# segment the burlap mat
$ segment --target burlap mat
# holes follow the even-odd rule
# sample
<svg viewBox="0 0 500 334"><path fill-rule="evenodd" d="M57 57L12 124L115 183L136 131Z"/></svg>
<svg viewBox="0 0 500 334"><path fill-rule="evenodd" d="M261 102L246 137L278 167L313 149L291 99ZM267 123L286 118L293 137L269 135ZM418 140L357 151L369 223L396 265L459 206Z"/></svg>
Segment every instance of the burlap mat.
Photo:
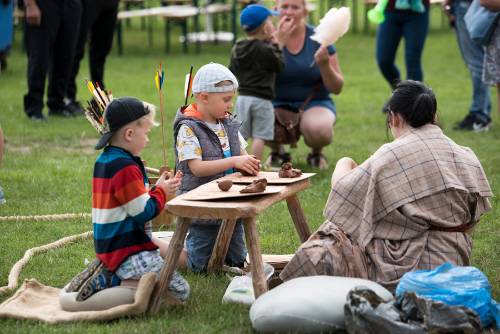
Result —
<svg viewBox="0 0 500 334"><path fill-rule="evenodd" d="M133 304L120 305L103 311L94 311L68 312L61 309L59 302L59 295L60 289L44 285L34 279L25 280L23 284L13 296L0 305L0 318L6 318L27 319L39 321L52 324L58 323L78 321L105 321L127 316L140 315L147 311L151 295L156 284L156 274L150 273L143 276L139 282L135 296L135 300Z"/></svg>

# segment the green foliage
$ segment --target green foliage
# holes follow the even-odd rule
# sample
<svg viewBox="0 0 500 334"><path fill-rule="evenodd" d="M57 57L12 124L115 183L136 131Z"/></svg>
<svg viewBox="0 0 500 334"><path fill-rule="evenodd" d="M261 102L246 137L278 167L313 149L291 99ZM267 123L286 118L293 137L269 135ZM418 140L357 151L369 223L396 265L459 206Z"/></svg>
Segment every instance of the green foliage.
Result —
<svg viewBox="0 0 500 334"><path fill-rule="evenodd" d="M9 59L9 70L0 76L0 123L4 130L7 142L3 165L0 170L0 185L4 188L7 204L0 206L0 215L36 215L72 212L91 212L91 179L93 164L97 154L92 148L99 136L84 118L69 119L51 118L45 123L32 123L23 114L22 96L26 91L26 57L17 41ZM323 223L322 211L329 192L330 175L336 160L343 156L350 156L360 163L386 141L385 119L379 110L391 92L375 65L373 34L349 34L337 44L340 62L345 78L345 86L342 93L335 98L338 110L334 141L325 151L330 163L330 170L319 172L312 180L312 187L298 195L312 229ZM196 69L209 61L228 64L230 48L227 44L202 46L202 52L183 54L178 43L173 43L172 53L164 54L162 22L156 21L153 47L148 47L146 31L140 31L138 21L124 31L124 56L118 56L115 48L108 58L106 68L106 83L115 96L134 96L158 105L158 97L154 87L154 71L161 60L166 67L165 102L167 145L173 148L173 138L170 125L176 110L183 102L184 77L192 63ZM40 332L138 333L153 332L184 333L188 332L229 333L251 332L247 307L220 304L228 279L224 276L208 276L185 273L193 292L187 305L150 318L124 319L103 324L74 324L51 326L26 321L0 320L1 332ZM469 75L463 63L452 31L433 29L428 38L423 58L426 82L434 89L438 99L440 121L446 134L460 144L471 147L481 160L496 196L500 191L500 155L498 149L500 135L498 114L493 113L493 129L488 133L453 132L452 125L465 116L470 102L471 90ZM91 230L91 221L43 222L1 223L0 285L6 285L10 268L22 257L26 249L54 241L65 236ZM34 277L46 284L60 287L84 267L84 260L94 257L91 240L36 256L22 271L21 280ZM493 210L484 217L474 232L474 247L472 264L482 270L490 279L496 299L500 299L500 279L499 240L500 214L498 196L492 199ZM285 254L294 252L300 244L284 203L279 203L258 217L263 253ZM160 129L155 129L150 136L151 142L142 155L150 166L160 166L162 159ZM78 79L79 97L82 102L90 97L83 80L89 77L85 58ZM305 158L308 152L303 142L292 153L295 165L306 170ZM168 150L169 165L173 165L173 150ZM403 54L400 50L397 63L402 64ZM0 303L9 296L0 296Z"/></svg>

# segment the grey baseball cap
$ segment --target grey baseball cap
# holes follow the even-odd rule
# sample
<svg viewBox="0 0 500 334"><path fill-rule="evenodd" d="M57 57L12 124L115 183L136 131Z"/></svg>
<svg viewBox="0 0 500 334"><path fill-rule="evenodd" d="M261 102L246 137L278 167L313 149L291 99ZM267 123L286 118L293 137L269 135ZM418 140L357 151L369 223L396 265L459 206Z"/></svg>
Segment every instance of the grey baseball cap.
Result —
<svg viewBox="0 0 500 334"><path fill-rule="evenodd" d="M201 67L197 72L194 78L193 82L192 93L200 93L202 92L211 93L227 92L234 91L238 88L238 82L236 78L232 72L226 67L220 64L216 63L210 63ZM230 81L233 85L227 85L215 86L223 81Z"/></svg>

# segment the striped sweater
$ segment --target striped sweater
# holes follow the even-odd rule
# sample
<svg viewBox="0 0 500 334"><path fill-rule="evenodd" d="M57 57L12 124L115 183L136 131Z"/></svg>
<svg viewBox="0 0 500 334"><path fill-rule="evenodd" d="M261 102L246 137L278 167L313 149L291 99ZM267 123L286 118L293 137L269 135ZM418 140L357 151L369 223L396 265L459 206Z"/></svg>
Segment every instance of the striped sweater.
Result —
<svg viewBox="0 0 500 334"><path fill-rule="evenodd" d="M118 147L108 146L97 159L94 168L92 191L92 216L94 236L94 245L97 256L109 270L114 271L131 255L146 250L158 249L151 239L151 220L163 210L166 199L165 193L159 188L153 187L149 192L146 187L148 181L143 164L139 157L135 157L127 151Z"/></svg>

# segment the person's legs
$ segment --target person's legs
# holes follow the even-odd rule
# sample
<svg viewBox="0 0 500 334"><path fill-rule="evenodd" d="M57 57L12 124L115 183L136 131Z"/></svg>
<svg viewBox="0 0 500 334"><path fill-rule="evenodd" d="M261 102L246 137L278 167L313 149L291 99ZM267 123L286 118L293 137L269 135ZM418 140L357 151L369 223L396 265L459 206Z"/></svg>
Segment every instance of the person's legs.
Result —
<svg viewBox="0 0 500 334"><path fill-rule="evenodd" d="M376 41L376 55L377 63L384 77L393 89L400 79L400 73L395 63L395 59L398 46L402 36L402 28L399 22L399 13L393 12L385 12L386 17L384 22L378 26Z"/></svg>
<svg viewBox="0 0 500 334"><path fill-rule="evenodd" d="M252 147L252 151L251 153L257 157L261 161L264 148L264 143L267 141L272 141L274 137L274 123L275 121L274 108L271 101L259 98L253 98L253 102L250 107L251 121L251 135L253 139Z"/></svg>
<svg viewBox="0 0 500 334"><path fill-rule="evenodd" d="M429 22L429 12L427 7L425 12L421 14L413 13L404 13L405 17L405 21L403 24L403 33L405 41L405 60L407 71L407 79L419 81L423 81L423 72L421 62L421 58L428 30Z"/></svg>
<svg viewBox="0 0 500 334"><path fill-rule="evenodd" d="M24 110L27 116L34 120L43 120L42 111L46 77L49 69L50 61L51 47L55 40L59 23L59 17L57 14L57 7L54 0L38 2L38 4L43 17L39 26L35 26L25 23L25 35L28 59L27 74L27 80L28 92L24 96Z"/></svg>
<svg viewBox="0 0 500 334"><path fill-rule="evenodd" d="M250 138L252 135L252 123L250 110L251 104L251 98L243 95L239 95L236 100L234 111L236 115L237 121L241 122L240 131L241 135L246 139Z"/></svg>
<svg viewBox="0 0 500 334"><path fill-rule="evenodd" d="M327 167L326 159L322 155L322 148L332 143L333 133L333 128L336 118L334 113L330 110L324 107L319 106L315 106L308 109L303 113L300 125L301 132L304 138L304 142L311 148L311 153L310 157L318 156L320 159L317 164L313 163L314 167L319 167L321 170Z"/></svg>
<svg viewBox="0 0 500 334"><path fill-rule="evenodd" d="M94 17L91 29L89 56L89 62L91 78L93 81L98 82L101 87L104 88L104 69L106 58L110 51L111 50L117 17L118 5L118 0L101 0L94 5L98 11L93 17Z"/></svg>
<svg viewBox="0 0 500 334"><path fill-rule="evenodd" d="M262 156L263 154L265 141L262 139L258 138L254 138L252 144L252 149L251 154L255 156L258 160L262 160Z"/></svg>
<svg viewBox="0 0 500 334"><path fill-rule="evenodd" d="M79 32L79 27L81 15L81 4L79 0L65 0L60 2L59 14L61 21L57 34L57 37L53 47L52 64L49 79L48 100L47 104L51 113L64 116L71 116L72 114L65 110L64 98L66 95L70 73L73 63L77 39Z"/></svg>
<svg viewBox="0 0 500 334"><path fill-rule="evenodd" d="M244 238L243 223L240 218L236 223L229 247L228 252L225 259L226 264L230 266L243 268L247 253L247 250L245 246Z"/></svg>
<svg viewBox="0 0 500 334"><path fill-rule="evenodd" d="M266 161L265 166L265 167L269 168L270 167L281 167L282 164L286 162L291 162L291 154L285 151L285 146L272 142L266 142L267 145L270 149L270 154Z"/></svg>
<svg viewBox="0 0 500 334"><path fill-rule="evenodd" d="M467 11L470 6L470 2L466 1L453 1L452 11L455 18L455 26L458 44L465 63L471 74L473 90L472 101L469 109L469 113L464 120L457 125L455 128L473 130L473 121L480 122L486 125L491 121L490 115L491 111L491 104L489 87L482 82L483 61L484 57L484 50L482 46L472 41L465 25L464 17ZM471 119L472 122L466 120ZM474 117L469 117L470 114Z"/></svg>
<svg viewBox="0 0 500 334"><path fill-rule="evenodd" d="M79 33L75 51L75 55L72 68L70 73L70 77L68 83L67 94L67 98L71 101L76 101L77 88L76 79L80 67L80 63L84 56L85 50L85 45L87 40L89 27L89 23L88 6L91 5L91 1L87 0L82 0L82 11L81 16Z"/></svg>
<svg viewBox="0 0 500 334"><path fill-rule="evenodd" d="M152 242L159 248L160 252L160 257L165 258L169 246L169 242L153 236L152 238ZM177 267L183 269L187 268L187 252L185 248L184 247L180 254L178 261Z"/></svg>
<svg viewBox="0 0 500 334"><path fill-rule="evenodd" d="M218 232L219 226L215 225L204 225L198 224L194 225L192 224L189 228L189 232L186 239L187 257L187 267L194 272L201 272L206 270Z"/></svg>

